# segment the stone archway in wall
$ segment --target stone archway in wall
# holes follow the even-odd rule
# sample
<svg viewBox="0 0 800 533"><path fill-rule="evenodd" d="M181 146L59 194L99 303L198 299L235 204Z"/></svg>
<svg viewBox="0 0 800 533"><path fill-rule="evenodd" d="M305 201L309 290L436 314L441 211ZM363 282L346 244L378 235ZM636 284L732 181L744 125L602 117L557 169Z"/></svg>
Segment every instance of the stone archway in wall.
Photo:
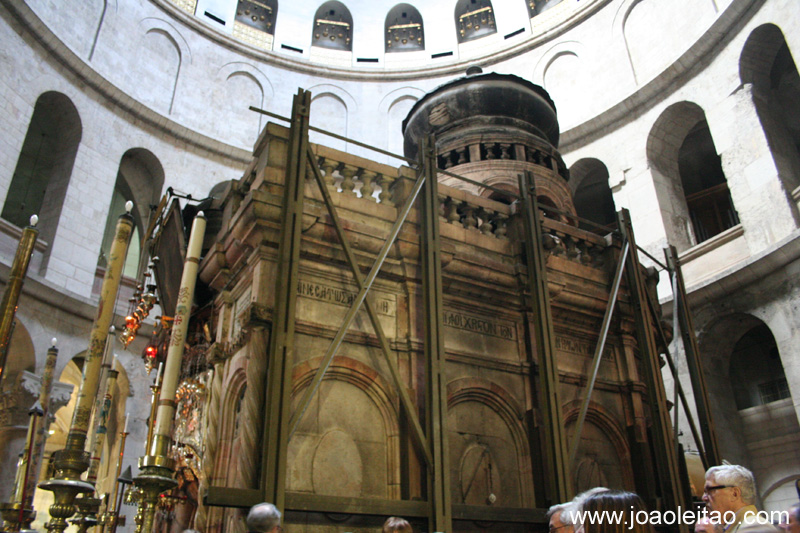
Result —
<svg viewBox="0 0 800 533"><path fill-rule="evenodd" d="M800 446L800 427L788 389L779 350L769 325L753 315L738 313L718 318L699 336L700 352L705 356L704 371L722 458L732 463L745 465L753 471L760 503L766 510L783 510L797 498L793 480L800 476L800 459L795 452Z"/></svg>
<svg viewBox="0 0 800 533"><path fill-rule="evenodd" d="M35 372L36 360L32 339L23 323L17 317L8 348L6 365L3 370L2 389L0 389L0 462L0 501L8 501L14 481L18 455L24 450L27 427L27 412L30 407L28 403L33 401L29 394L23 393L20 381L22 371Z"/></svg>
<svg viewBox="0 0 800 533"><path fill-rule="evenodd" d="M113 493L116 476L116 467L121 442L120 433L124 426L125 422L127 400L130 394L130 381L124 366L118 363L115 368L119 372L112 393L112 404L107 421L107 431L102 450L96 485L96 491L98 495ZM81 352L72 358L64 367L55 381L73 386L69 400L66 405L55 412L46 440L40 476L40 481L51 478L54 472L48 467L49 460L53 453L64 448L72 419L82 378L82 368L86 352ZM37 489L34 500L34 508L38 510L36 518L32 525L33 529L44 530L44 525L50 518L47 511L53 502L53 492ZM106 381L103 377L98 394L103 395L106 390ZM94 430L90 430L87 448L94 440ZM97 422L92 418L92 426Z"/></svg>
<svg viewBox="0 0 800 533"><path fill-rule="evenodd" d="M615 418L600 405L591 401L581 434L581 440L576 457L575 464L571 465L572 481L575 492L579 493L597 486L603 486L614 489L635 491L635 485L630 451L624 432ZM574 401L565 406L564 420L570 447L574 437L575 427L580 409L580 402Z"/></svg>
<svg viewBox="0 0 800 533"><path fill-rule="evenodd" d="M287 490L334 496L392 499L400 499L400 462L397 400L392 390L376 371L361 362L346 356L335 356L320 385L289 443L287 474ZM297 365L294 370L292 395L293 409L312 380L322 359L314 358Z"/></svg>
<svg viewBox="0 0 800 533"><path fill-rule="evenodd" d="M69 97L59 92L49 91L40 95L36 102L26 135L2 209L2 218L19 227L27 227L31 214L39 215L39 240L49 243L41 268L45 269L58 227L61 213L82 136L82 123L77 109Z"/></svg>
<svg viewBox="0 0 800 533"><path fill-rule="evenodd" d="M798 218L796 198L800 195L800 78L796 61L794 60L781 30L774 24L765 24L754 29L744 45L740 59L740 77L743 84L752 84L752 99L765 134L786 195L793 207L793 214Z"/></svg>
<svg viewBox="0 0 800 533"><path fill-rule="evenodd" d="M533 480L528 436L523 424L523 411L518 402L509 392L498 384L482 378L462 378L449 383L447 387L448 401L447 426L448 430L452 502L456 504L503 507L525 507L533 505Z"/></svg>
<svg viewBox="0 0 800 533"><path fill-rule="evenodd" d="M717 153L704 110L695 103L684 101L671 105L663 111L653 125L647 139L646 152L668 240L681 252L739 224L738 215L732 201L720 157Z"/></svg>
<svg viewBox="0 0 800 533"><path fill-rule="evenodd" d="M616 209L612 192L609 186L609 172L605 164L594 158L584 158L574 163L570 169L570 187L573 191L573 201L578 216L600 225L608 227L615 226L616 222Z"/></svg>

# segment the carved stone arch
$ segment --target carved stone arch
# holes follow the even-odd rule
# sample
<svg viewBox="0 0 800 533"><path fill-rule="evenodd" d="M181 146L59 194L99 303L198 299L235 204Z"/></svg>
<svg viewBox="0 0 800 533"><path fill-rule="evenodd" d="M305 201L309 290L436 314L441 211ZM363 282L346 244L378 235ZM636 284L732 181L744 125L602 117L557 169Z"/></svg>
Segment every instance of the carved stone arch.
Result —
<svg viewBox="0 0 800 533"><path fill-rule="evenodd" d="M358 495L387 497L392 499L400 497L400 436L396 395L392 388L376 370L357 360L346 356L335 356L328 368L308 410L304 414L289 446L290 463L287 476L293 490L308 490L315 493L334 495ZM293 370L291 398L295 403L310 384L323 358L319 357L298 363ZM376 428L375 419L348 415L336 421L325 416L327 402L340 403L347 400L353 409L372 411L382 424ZM336 481L337 472L342 478L350 476L358 477L355 484L348 485ZM331 461L331 450L341 449L343 456ZM356 405L352 400L367 402ZM366 427L355 420L364 420ZM381 439L366 442L366 438ZM364 468L363 464L370 464L370 469ZM371 461L364 463L364 456Z"/></svg>
<svg viewBox="0 0 800 533"><path fill-rule="evenodd" d="M138 70L141 76L138 97L145 103L165 110L168 115L173 113L184 63L191 64L192 60L192 54L188 42L174 25L162 19L150 17L143 19L139 24L140 43L137 43L140 56L135 59L140 62L158 59L161 63L156 69ZM173 47L177 56L174 63L162 50L153 57L147 40L157 37L163 38ZM168 94L164 96L157 94L160 88ZM139 64L133 67L139 69Z"/></svg>
<svg viewBox="0 0 800 533"><path fill-rule="evenodd" d="M386 382L376 370L355 359L344 356L335 356L325 374L323 381L327 379L335 379L352 384L363 390L379 409L386 427L388 435L393 436L399 435L397 402L393 387ZM292 399L296 397L300 391L309 385L323 359L319 357L302 362L293 369Z"/></svg>
<svg viewBox="0 0 800 533"><path fill-rule="evenodd" d="M220 103L221 113L229 114L230 120L220 121L222 127L229 128L221 133L224 137L231 138L239 144L251 147L263 127L266 117L262 114L248 110L251 105L264 109L268 107L274 96L274 89L269 79L263 71L250 63L237 61L225 64L218 71L216 77L221 93L215 95ZM245 101L238 101L239 94L232 94L229 84L237 81L240 76L245 78L257 88L256 98Z"/></svg>
<svg viewBox="0 0 800 533"><path fill-rule="evenodd" d="M406 86L394 90L384 96L378 106L380 117L386 117L386 144L388 151L401 155L403 155L403 146L404 138L401 125L403 120L407 115L414 103L423 97L425 93L420 89L414 87ZM385 163L397 166L401 161L387 156Z"/></svg>
<svg viewBox="0 0 800 533"><path fill-rule="evenodd" d="M508 450L496 450L502 435L487 435L482 443L480 437L464 437L462 442L451 442L450 447L452 486L454 497L464 496L464 483L459 483L467 455L474 451L476 445L490 451L494 460L502 461L496 473L491 473L491 480L497 474L502 485L501 492L495 494L499 506L520 506L533 505L533 491L530 480L532 470L528 435L523 423L524 411L517 399L502 386L487 379L476 377L468 377L451 381L447 386L448 416L457 412L459 405L474 402L489 409L504 425L512 441L514 462L509 462ZM466 435L464 428L453 427L453 418L449 416L448 428L451 440L457 435ZM479 457L471 461L477 465L483 459ZM507 479L517 476L512 486ZM513 488L510 494L503 494L509 487ZM485 429L491 432L490 424L485 424ZM474 407L470 413L476 412Z"/></svg>
<svg viewBox="0 0 800 533"><path fill-rule="evenodd" d="M179 51L182 61L186 61L188 64L192 64L192 56L191 49L188 42L176 26L167 20L153 17L149 17L142 19L139 23L139 34L143 37L148 33L157 30L167 35Z"/></svg>
<svg viewBox="0 0 800 533"><path fill-rule="evenodd" d="M222 399L220 412L219 445L217 453L214 474L214 478L220 484L225 485L230 482L229 475L236 472L233 455L235 445L234 438L234 432L236 424L237 410L242 400L242 394L247 383L245 367L246 357L234 358L229 361L223 388L225 394Z"/></svg>
<svg viewBox="0 0 800 533"><path fill-rule="evenodd" d="M406 99L410 99L417 101L423 97L426 93L422 90L416 87L409 86L405 86L393 90L384 96L379 104L379 110L382 115L387 113L396 104Z"/></svg>
<svg viewBox="0 0 800 533"><path fill-rule="evenodd" d="M633 9L641 0L623 0L618 7L612 22L612 36L615 41L622 41L634 81L638 86L638 82L632 56L630 50L625 33L625 25L630 14Z"/></svg>
<svg viewBox="0 0 800 533"><path fill-rule="evenodd" d="M616 481L612 470L607 467L602 473L608 483L622 486L610 486L609 488L629 490L635 490L634 476L632 466L630 449L626 436L617 419L612 415L601 405L591 401L586 416L582 436L587 435L587 424L593 426L599 430L597 434L607 439L611 447L615 450L619 469ZM564 405L563 414L564 424L567 429L570 447L574 436L574 426L577 420L581 405L581 401L575 400ZM580 446L576 460L576 464L571 466L573 476L579 475L582 466L586 471L593 467L602 467L595 457L591 455L582 455ZM578 488L577 479L572 479L577 492L591 487ZM608 449L605 454L601 453L601 460L608 461ZM588 456L591 461L581 461Z"/></svg>
<svg viewBox="0 0 800 533"><path fill-rule="evenodd" d="M349 129L349 116L357 110L357 104L355 98L342 88L332 84L318 84L309 89L312 95L310 118L310 125L347 137ZM348 150L346 142L315 132L310 132L310 141L344 151Z"/></svg>
<svg viewBox="0 0 800 533"><path fill-rule="evenodd" d="M547 70L558 57L565 55L572 55L579 58L583 55L585 47L581 42L572 40L568 41L562 41L554 44L540 57L535 66L532 75L532 81L537 84L542 86L547 90L545 86L545 77Z"/></svg>

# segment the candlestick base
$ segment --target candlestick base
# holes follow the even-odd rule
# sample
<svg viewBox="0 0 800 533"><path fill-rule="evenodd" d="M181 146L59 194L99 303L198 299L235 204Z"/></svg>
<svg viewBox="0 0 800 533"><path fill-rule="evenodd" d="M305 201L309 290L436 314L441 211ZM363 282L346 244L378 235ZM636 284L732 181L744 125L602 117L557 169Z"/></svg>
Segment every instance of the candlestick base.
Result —
<svg viewBox="0 0 800 533"><path fill-rule="evenodd" d="M74 515L76 510L74 503L78 494L94 491L94 487L90 484L84 481L72 479L60 479L55 478L42 482L39 487L53 492L55 503L51 505L49 510L51 519L45 526L48 532L62 532L69 526L67 519Z"/></svg>
<svg viewBox="0 0 800 533"><path fill-rule="evenodd" d="M0 531L5 532L16 532L30 528L30 525L35 518L36 514L35 510L31 508L23 508L22 503L0 503L0 514L5 522L3 527ZM22 511L22 521L20 521L20 511Z"/></svg>
<svg viewBox="0 0 800 533"><path fill-rule="evenodd" d="M98 498L88 496L76 497L74 503L77 510L77 517L68 521L78 527L78 533L86 533L90 527L94 527L98 522L97 515L102 501Z"/></svg>
<svg viewBox="0 0 800 533"><path fill-rule="evenodd" d="M163 456L143 456L139 461L140 475L134 479L134 485L141 490L141 497L139 501L139 511L136 516L136 533L154 531L155 512L159 502L159 496L163 493L177 485L177 483L172 477L174 473L174 460Z"/></svg>

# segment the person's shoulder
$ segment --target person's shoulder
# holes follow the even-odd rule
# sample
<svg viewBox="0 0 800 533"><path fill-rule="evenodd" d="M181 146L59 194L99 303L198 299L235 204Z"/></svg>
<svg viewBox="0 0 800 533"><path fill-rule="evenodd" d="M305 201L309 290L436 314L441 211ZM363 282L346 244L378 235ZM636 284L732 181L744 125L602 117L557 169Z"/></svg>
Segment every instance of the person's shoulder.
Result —
<svg viewBox="0 0 800 533"><path fill-rule="evenodd" d="M779 533L779 529L770 523L766 512L759 512L753 506L753 509L748 509L745 513L737 531L740 533Z"/></svg>

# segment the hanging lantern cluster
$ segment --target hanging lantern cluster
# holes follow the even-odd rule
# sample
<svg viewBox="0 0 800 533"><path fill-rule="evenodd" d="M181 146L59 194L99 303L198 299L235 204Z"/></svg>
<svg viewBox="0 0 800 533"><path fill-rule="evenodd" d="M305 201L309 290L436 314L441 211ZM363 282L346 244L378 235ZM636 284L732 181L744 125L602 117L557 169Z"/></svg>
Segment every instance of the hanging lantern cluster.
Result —
<svg viewBox="0 0 800 533"><path fill-rule="evenodd" d="M491 5L484 5L484 2L480 2L477 8L467 12L459 16L459 34L462 41L488 34L496 32L493 10Z"/></svg>
<svg viewBox="0 0 800 533"><path fill-rule="evenodd" d="M133 296L129 299L130 305L129 313L125 318L125 326L123 331L120 336L120 342L127 348L135 338L142 323L149 314L153 307L158 301L155 292L156 288L156 284L146 283L152 275L149 271L144 274L144 279L142 283L138 284ZM151 263L148 268L153 269L155 265ZM157 261L156 257L153 261Z"/></svg>
<svg viewBox="0 0 800 533"><path fill-rule="evenodd" d="M410 17L405 16L404 12L402 19L395 18L394 24L387 26L387 35L386 48L388 52L391 48L399 49L424 49L422 25L421 22L416 22Z"/></svg>
<svg viewBox="0 0 800 533"><path fill-rule="evenodd" d="M314 37L316 44L333 48L339 48L350 49L351 43L351 23L344 21L340 15L338 20L334 20L333 17L327 18L320 18L316 19Z"/></svg>
<svg viewBox="0 0 800 533"><path fill-rule="evenodd" d="M272 2L252 0L239 0L237 8L236 20L242 23L268 33L272 33L275 15L275 11L272 5L268 5Z"/></svg>

